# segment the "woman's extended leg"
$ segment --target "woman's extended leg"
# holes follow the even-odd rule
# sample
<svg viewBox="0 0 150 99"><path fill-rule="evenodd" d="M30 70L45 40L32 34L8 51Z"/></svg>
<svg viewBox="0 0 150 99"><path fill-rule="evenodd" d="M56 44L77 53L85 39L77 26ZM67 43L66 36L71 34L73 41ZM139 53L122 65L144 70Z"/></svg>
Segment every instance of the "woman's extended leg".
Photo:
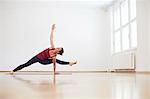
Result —
<svg viewBox="0 0 150 99"><path fill-rule="evenodd" d="M71 66L77 63L76 61L74 62L70 62L64 61L57 59L56 58L56 62L59 64L64 65L70 65ZM44 65L51 64L52 62L53 64L52 59L45 59L47 60L42 60L38 62L42 64Z"/></svg>
<svg viewBox="0 0 150 99"><path fill-rule="evenodd" d="M13 72L15 72L24 68L25 67L27 67L34 63L39 62L39 59L36 57L34 57L27 62L23 64L18 66L18 67L13 70Z"/></svg>
<svg viewBox="0 0 150 99"><path fill-rule="evenodd" d="M59 64L65 65L69 65L70 62L63 61L56 59L56 62Z"/></svg>
<svg viewBox="0 0 150 99"><path fill-rule="evenodd" d="M57 59L56 58L56 62L59 64L66 65L70 65L71 66L77 63L77 61L71 62L62 61Z"/></svg>

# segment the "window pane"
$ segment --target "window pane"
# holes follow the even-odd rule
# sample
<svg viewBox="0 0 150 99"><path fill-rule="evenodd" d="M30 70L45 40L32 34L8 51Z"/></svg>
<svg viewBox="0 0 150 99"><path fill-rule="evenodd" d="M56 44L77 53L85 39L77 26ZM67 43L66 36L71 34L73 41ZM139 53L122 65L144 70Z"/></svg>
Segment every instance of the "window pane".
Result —
<svg viewBox="0 0 150 99"><path fill-rule="evenodd" d="M127 26L123 28L122 31L122 44L123 50L128 50L129 48L129 27Z"/></svg>
<svg viewBox="0 0 150 99"><path fill-rule="evenodd" d="M137 47L137 26L136 21L135 21L131 23L131 46L132 48Z"/></svg>
<svg viewBox="0 0 150 99"><path fill-rule="evenodd" d="M120 8L118 7L114 9L114 25L116 31L119 27L120 29Z"/></svg>
<svg viewBox="0 0 150 99"><path fill-rule="evenodd" d="M120 31L119 31L115 33L115 52L120 52L121 50L121 46L120 39L121 41L120 36Z"/></svg>
<svg viewBox="0 0 150 99"><path fill-rule="evenodd" d="M121 5L121 15L122 21L122 25L126 24L128 21L128 0L125 0Z"/></svg>
<svg viewBox="0 0 150 99"><path fill-rule="evenodd" d="M130 0L130 10L131 20L135 18L136 16L136 0Z"/></svg>

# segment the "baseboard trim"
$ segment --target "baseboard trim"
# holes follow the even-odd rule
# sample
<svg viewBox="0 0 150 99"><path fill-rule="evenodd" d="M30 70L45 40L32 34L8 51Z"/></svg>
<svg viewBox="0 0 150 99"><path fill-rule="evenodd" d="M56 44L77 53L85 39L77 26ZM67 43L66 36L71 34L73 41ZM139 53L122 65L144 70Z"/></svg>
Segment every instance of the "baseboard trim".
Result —
<svg viewBox="0 0 150 99"><path fill-rule="evenodd" d="M79 73L95 73L106 72L108 71L56 71L59 72L66 72ZM41 72L54 72L52 71L16 71L18 72L22 73L20 72L27 72L25 73L30 72L38 72L36 73ZM1 72L11 72L9 71L0 71Z"/></svg>
<svg viewBox="0 0 150 99"><path fill-rule="evenodd" d="M142 71L128 70L113 70L111 71L57 71L57 73L131 73L144 74L150 74L150 71ZM41 74L42 73L46 74L49 73L53 73L53 71L19 71L16 73L30 73L28 74L33 73L37 73ZM0 71L0 73L8 73L11 71Z"/></svg>

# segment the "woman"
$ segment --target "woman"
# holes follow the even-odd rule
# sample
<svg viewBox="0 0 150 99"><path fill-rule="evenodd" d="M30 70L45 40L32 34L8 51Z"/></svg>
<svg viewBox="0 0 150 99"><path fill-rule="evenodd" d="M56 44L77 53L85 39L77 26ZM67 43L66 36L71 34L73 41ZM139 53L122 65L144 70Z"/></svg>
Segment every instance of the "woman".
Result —
<svg viewBox="0 0 150 99"><path fill-rule="evenodd" d="M54 46L53 39L53 35L55 28L55 24L53 24L52 27L50 37L50 43L51 47L44 50L32 58L27 62L21 65L20 65L12 71L11 72L12 75L13 73L26 67L30 66L30 65L38 62L44 65L50 64L53 63L54 67L54 74L57 72L55 72L56 70L56 62L63 65L69 65L71 66L77 63L77 61L71 62L62 61L57 59L56 58L56 57L58 54L61 55L64 53L64 49L62 47L58 48L55 48Z"/></svg>

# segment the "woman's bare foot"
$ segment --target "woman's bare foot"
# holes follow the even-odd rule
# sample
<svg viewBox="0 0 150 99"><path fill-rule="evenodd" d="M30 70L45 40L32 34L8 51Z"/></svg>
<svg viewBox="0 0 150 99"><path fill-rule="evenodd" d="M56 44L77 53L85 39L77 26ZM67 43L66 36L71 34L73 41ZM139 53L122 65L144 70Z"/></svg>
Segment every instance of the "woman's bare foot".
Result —
<svg viewBox="0 0 150 99"><path fill-rule="evenodd" d="M73 62L69 62L69 65L71 66L78 63L77 62L77 61Z"/></svg>

